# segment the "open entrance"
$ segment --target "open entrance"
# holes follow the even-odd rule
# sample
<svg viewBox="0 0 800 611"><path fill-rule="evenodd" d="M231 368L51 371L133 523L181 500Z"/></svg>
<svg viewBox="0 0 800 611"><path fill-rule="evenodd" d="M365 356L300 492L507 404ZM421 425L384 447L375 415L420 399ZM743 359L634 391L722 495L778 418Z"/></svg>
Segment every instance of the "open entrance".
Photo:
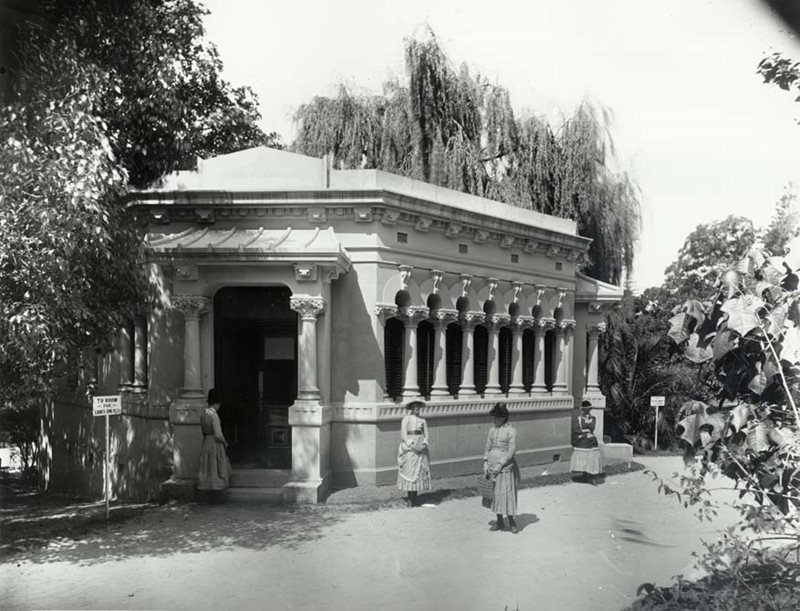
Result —
<svg viewBox="0 0 800 611"><path fill-rule="evenodd" d="M290 309L291 290L283 286L270 287L222 288L214 297L215 337L215 385L220 395L222 406L219 413L224 433L229 444L228 451L232 464L237 467L291 469L291 429L288 423L288 409L295 401L297 394L297 313Z"/></svg>

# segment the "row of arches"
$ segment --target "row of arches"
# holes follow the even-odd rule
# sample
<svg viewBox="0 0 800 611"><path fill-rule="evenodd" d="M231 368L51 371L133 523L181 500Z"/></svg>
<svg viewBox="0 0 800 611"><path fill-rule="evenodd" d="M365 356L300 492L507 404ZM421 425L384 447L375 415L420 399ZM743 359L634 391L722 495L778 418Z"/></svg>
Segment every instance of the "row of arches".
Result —
<svg viewBox="0 0 800 611"><path fill-rule="evenodd" d="M547 392L552 392L558 384L558 371L564 359L564 347L554 327L538 334L530 327L514 333L509 325L492 330L488 325L480 323L473 326L465 326L455 320L439 328L428 319L416 322L394 317L386 320L384 328L385 390L388 397L395 399L408 394L417 394L425 397L446 396ZM492 380L491 371L494 364L497 379ZM415 383L409 384L409 377L415 378ZM437 340L442 348L437 351Z"/></svg>

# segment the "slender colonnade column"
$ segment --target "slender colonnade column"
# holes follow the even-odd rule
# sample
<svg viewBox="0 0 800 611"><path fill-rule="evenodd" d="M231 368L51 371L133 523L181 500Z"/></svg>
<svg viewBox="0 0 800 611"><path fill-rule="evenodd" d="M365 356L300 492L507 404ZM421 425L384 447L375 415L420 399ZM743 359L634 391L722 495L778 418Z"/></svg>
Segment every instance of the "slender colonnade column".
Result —
<svg viewBox="0 0 800 611"><path fill-rule="evenodd" d="M325 310L325 299L320 296L298 295L290 297L290 308L300 314L300 329L298 341L298 401L320 401L321 397L318 385L317 338L316 326L318 315Z"/></svg>

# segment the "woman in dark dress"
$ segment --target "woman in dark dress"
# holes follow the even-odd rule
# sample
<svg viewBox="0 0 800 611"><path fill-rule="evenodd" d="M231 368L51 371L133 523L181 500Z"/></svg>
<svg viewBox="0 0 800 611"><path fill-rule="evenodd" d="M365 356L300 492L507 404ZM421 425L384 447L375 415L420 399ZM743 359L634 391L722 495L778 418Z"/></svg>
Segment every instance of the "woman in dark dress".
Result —
<svg viewBox="0 0 800 611"><path fill-rule="evenodd" d="M573 444L573 451L570 463L570 470L573 479L588 481L595 486L598 478L602 476L603 469L601 453L597 439L594 433L596 426L596 417L591 414L591 402L583 401L581 408L581 413L578 418L578 428L575 440Z"/></svg>
<svg viewBox="0 0 800 611"><path fill-rule="evenodd" d="M515 428L508 423L509 413L504 403L497 403L490 412L493 422L488 434L483 462L483 472L490 478L494 478L494 487L491 505L491 510L497 515L497 521L489 530L504 530L504 515L508 517L510 531L515 534L519 531L513 517L517 514L517 494L520 475L515 458L517 433Z"/></svg>

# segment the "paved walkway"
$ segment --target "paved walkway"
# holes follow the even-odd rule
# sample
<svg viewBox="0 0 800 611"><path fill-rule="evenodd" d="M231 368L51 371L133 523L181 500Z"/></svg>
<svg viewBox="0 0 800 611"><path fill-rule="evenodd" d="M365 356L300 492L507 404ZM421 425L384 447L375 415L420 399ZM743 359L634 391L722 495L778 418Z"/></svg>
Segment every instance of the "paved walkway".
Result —
<svg viewBox="0 0 800 611"><path fill-rule="evenodd" d="M520 491L520 534L487 531L493 517L476 497L454 498L449 494L437 505L408 509L397 507L391 498L376 509L372 503L333 502L325 506L299 508L267 507L251 504L221 505L172 504L140 511L125 521L66 537L56 537L29 548L21 540L0 565L0 606L4 609L57 608L106 609L439 609L522 610L621 609L631 602L642 582L668 583L672 575L691 569L691 552L702 548L699 539L733 522L734 514L724 510L713 526L701 522L671 499L660 496L650 477L643 470L609 477L604 485L567 484L528 488ZM680 458L663 457L636 459L665 477L681 469ZM25 519L19 516L2 528L22 528Z"/></svg>

